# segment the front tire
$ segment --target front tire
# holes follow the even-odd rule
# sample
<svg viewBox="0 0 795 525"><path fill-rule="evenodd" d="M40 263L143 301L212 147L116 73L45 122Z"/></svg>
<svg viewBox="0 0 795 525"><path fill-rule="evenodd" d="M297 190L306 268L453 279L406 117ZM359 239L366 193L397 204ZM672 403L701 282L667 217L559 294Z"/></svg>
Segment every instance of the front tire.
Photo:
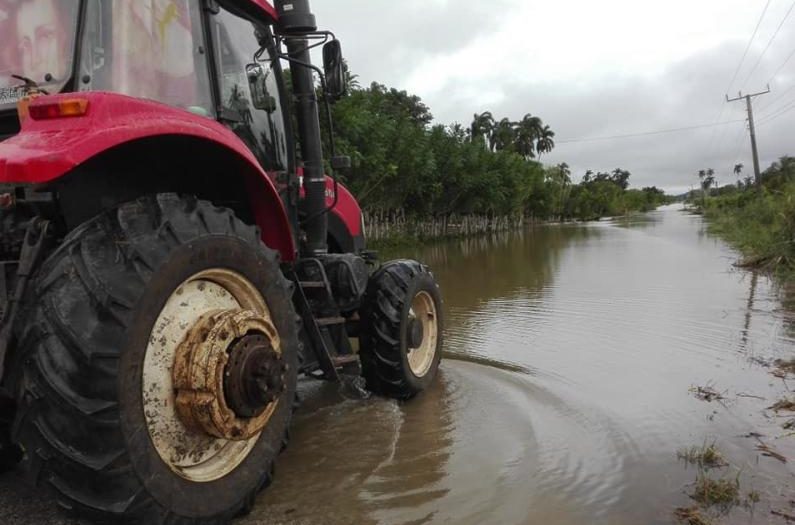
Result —
<svg viewBox="0 0 795 525"><path fill-rule="evenodd" d="M28 309L19 328L21 354L14 438L26 451L21 467L38 483L52 486L61 505L82 515L112 521L123 519L143 523L221 523L249 510L258 491L270 482L275 458L285 443L297 378L298 338L290 287L279 268L278 254L261 244L257 230L240 222L231 212L194 199L165 194L128 203L75 229L43 266L28 294ZM213 379L245 374L246 361L232 371L222 367L240 352L232 345L246 346L248 355L262 355L264 373L236 389L236 405L245 402L248 385L279 383L277 397L249 409L251 418L238 417L233 428L214 428L197 399L207 394L197 382L209 374L195 374L198 367L213 366ZM230 412L227 392L215 390L214 409ZM264 421L262 428L245 426L256 417ZM269 360L278 364L278 372L269 375ZM228 342L228 357L216 351ZM176 361L183 363L185 374L178 374ZM253 354L248 347L259 345L260 354Z"/></svg>
<svg viewBox="0 0 795 525"><path fill-rule="evenodd" d="M443 341L442 330L443 326L442 303L439 288L432 274L427 267L415 261L402 260L387 263L371 276L363 304L362 313L360 347L362 369L368 389L378 394L402 400L410 399L429 387L436 376L441 358Z"/></svg>

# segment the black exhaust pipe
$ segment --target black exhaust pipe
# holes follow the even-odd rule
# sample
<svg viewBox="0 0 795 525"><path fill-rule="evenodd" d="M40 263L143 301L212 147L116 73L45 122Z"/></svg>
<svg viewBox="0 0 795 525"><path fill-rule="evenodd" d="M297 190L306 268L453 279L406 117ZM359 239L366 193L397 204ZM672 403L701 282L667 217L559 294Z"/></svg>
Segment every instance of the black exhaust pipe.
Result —
<svg viewBox="0 0 795 525"><path fill-rule="evenodd" d="M310 12L309 0L276 0L276 6L279 16L279 32L288 37L287 41L287 52L291 59L290 67L303 169L305 194L301 209L305 217L311 219L305 224L306 238L306 250L311 257L328 253L327 235L328 229L328 218L324 211L326 207L326 183L323 162L322 142L319 118L319 105L315 88L312 69L304 64L311 64L309 42L300 35L317 30L315 16Z"/></svg>
<svg viewBox="0 0 795 525"><path fill-rule="evenodd" d="M308 0L276 0L276 6L279 17L279 26L282 33L289 34L296 34L313 32L317 30L317 26L315 16L311 12Z"/></svg>

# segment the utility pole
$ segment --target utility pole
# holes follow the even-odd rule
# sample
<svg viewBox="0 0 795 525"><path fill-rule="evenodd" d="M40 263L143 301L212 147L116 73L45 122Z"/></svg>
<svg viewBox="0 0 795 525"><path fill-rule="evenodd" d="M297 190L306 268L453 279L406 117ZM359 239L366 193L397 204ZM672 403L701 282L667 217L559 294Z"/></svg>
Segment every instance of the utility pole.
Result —
<svg viewBox="0 0 795 525"><path fill-rule="evenodd" d="M757 187L761 186L761 174L757 144L756 138L752 99L758 96L769 94L771 91L768 84L767 91L744 95L740 92L737 98L731 99L726 95L727 102L732 102L741 100L744 98L746 101L752 148L755 180Z"/></svg>

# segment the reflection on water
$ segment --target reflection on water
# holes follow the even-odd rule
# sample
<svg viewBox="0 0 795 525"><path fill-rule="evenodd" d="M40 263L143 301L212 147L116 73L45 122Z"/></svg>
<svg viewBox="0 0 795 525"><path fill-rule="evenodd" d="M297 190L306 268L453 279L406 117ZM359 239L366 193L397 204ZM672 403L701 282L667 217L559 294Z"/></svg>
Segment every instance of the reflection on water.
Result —
<svg viewBox="0 0 795 525"><path fill-rule="evenodd" d="M786 391L758 361L794 356L793 319L768 279L733 269L734 252L706 232L701 218L669 208L641 216L586 225L545 226L500 236L443 243L390 255L420 258L432 265L447 303L446 354L440 380L432 390L405 405L382 399L346 401L332 384L304 384L304 403L297 415L290 448L279 463L276 482L263 496L249 522L297 523L626 524L670 523L673 508L690 504L685 492L695 476L676 461L676 450L714 439L741 474L743 490L757 490L764 496L754 515L740 509L722 523L767 523L770 508L781 508L795 494L793 466L759 456L754 441L741 436L762 433L784 455L795 459L795 438L784 436L781 419L764 410ZM689 394L690 387L709 383L727 395L724 405L706 404Z"/></svg>

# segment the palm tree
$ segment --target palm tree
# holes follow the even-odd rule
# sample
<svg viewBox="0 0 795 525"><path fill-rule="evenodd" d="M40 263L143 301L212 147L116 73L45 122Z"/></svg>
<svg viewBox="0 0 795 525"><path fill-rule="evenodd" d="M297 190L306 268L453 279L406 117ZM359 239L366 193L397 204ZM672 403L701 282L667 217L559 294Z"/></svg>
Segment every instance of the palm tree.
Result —
<svg viewBox="0 0 795 525"><path fill-rule="evenodd" d="M482 140L484 144L488 145L495 126L495 120L491 112L488 111L481 114L475 114L471 127L471 136L473 141L478 140Z"/></svg>
<svg viewBox="0 0 795 525"><path fill-rule="evenodd" d="M628 171L620 168L616 168L612 173L611 180L623 190L627 189L629 185L629 180L632 174Z"/></svg>
<svg viewBox="0 0 795 525"><path fill-rule="evenodd" d="M744 168L744 164L740 163L734 166L733 173L739 178L741 175Z"/></svg>
<svg viewBox="0 0 795 525"><path fill-rule="evenodd" d="M707 176L707 181L709 181L709 185L708 190L713 186L717 186L717 181L715 177L715 170L711 168L710 168L706 170Z"/></svg>
<svg viewBox="0 0 795 525"><path fill-rule="evenodd" d="M514 123L507 118L503 118L494 128L491 135L490 146L493 151L498 151L509 150L515 147L515 139L516 133Z"/></svg>
<svg viewBox="0 0 795 525"><path fill-rule="evenodd" d="M716 181L714 175L708 175L704 180L702 184L705 190L708 191L712 188Z"/></svg>
<svg viewBox="0 0 795 525"><path fill-rule="evenodd" d="M539 157L545 153L549 153L555 148L555 143L553 139L555 137L555 133L552 131L548 125L544 125L540 130L537 142L536 147Z"/></svg>
<svg viewBox="0 0 795 525"><path fill-rule="evenodd" d="M558 214L561 220L563 220L563 210L567 191L571 183L571 177L570 179L571 171L569 165L564 162L556 166L556 181L560 186L559 201Z"/></svg>
<svg viewBox="0 0 795 525"><path fill-rule="evenodd" d="M542 120L527 113L520 122L514 124L515 140L514 144L516 151L526 159L530 159L535 157L536 147L536 143L539 138L542 127Z"/></svg>
<svg viewBox="0 0 795 525"><path fill-rule="evenodd" d="M698 175L701 183L702 195L702 206L705 206L706 202L706 198L707 194L712 187L716 182L714 169L710 168L705 170L699 170Z"/></svg>
<svg viewBox="0 0 795 525"><path fill-rule="evenodd" d="M702 169L698 171L698 176L700 180L700 184L702 191L702 206L704 206L706 202L705 180L707 176L707 170Z"/></svg>
<svg viewBox="0 0 795 525"><path fill-rule="evenodd" d="M733 171L733 172L737 179L737 183L736 184L738 188L738 189L742 189L743 187L741 176L744 166L742 163L739 163L734 166Z"/></svg>

